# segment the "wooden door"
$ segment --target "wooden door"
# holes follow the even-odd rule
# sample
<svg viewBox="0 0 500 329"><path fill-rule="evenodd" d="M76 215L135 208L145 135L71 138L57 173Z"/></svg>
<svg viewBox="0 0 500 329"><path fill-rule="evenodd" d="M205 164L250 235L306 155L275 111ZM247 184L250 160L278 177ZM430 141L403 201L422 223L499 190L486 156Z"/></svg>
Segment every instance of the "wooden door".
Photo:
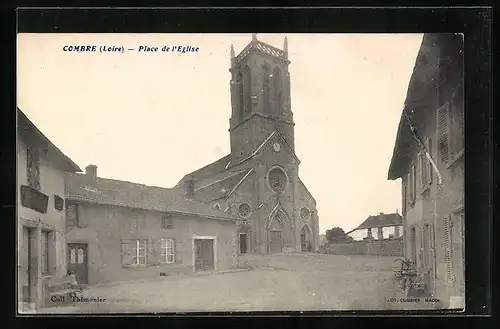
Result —
<svg viewBox="0 0 500 329"><path fill-rule="evenodd" d="M68 271L70 271L75 274L78 284L88 284L88 261L87 244L82 243L74 244L68 244L68 251L67 255L68 259L67 264Z"/></svg>
<svg viewBox="0 0 500 329"><path fill-rule="evenodd" d="M240 249L240 253L242 254L247 253L247 235L244 233L240 233L239 235Z"/></svg>
<svg viewBox="0 0 500 329"><path fill-rule="evenodd" d="M32 268L30 263L32 250L31 251L32 246L31 239L32 229L27 227L23 227L23 233L22 250L20 262L21 268L20 279L22 286L22 302L31 302L31 286Z"/></svg>
<svg viewBox="0 0 500 329"><path fill-rule="evenodd" d="M270 252L273 253L282 252L282 246L281 231L269 231L270 233Z"/></svg>
<svg viewBox="0 0 500 329"><path fill-rule="evenodd" d="M214 270L214 240L210 239L195 239L195 271L205 271Z"/></svg>

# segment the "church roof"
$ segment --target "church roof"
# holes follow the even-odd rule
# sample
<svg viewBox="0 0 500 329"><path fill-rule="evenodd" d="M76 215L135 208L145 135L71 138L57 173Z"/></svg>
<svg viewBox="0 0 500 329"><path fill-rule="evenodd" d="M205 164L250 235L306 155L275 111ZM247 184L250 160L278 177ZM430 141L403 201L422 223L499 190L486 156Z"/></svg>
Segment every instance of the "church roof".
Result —
<svg viewBox="0 0 500 329"><path fill-rule="evenodd" d="M281 60L289 63L287 52L256 39L256 36L234 59L234 65L237 65L246 58L253 52L257 52L280 59Z"/></svg>
<svg viewBox="0 0 500 329"><path fill-rule="evenodd" d="M185 175L177 184L176 187L183 188L186 181L193 180L197 182L210 177L218 173L225 172L230 162L230 154L229 154L203 167Z"/></svg>
<svg viewBox="0 0 500 329"><path fill-rule="evenodd" d="M229 214L204 204L188 198L179 193L178 189L173 189L150 186L131 182L94 177L84 174L66 174L65 185L65 191L66 199L91 203L107 205L128 207L160 212L165 212L199 216L200 217L224 220L235 220L236 218Z"/></svg>
<svg viewBox="0 0 500 329"><path fill-rule="evenodd" d="M350 233L354 231L362 229L382 227L393 226L398 226L402 225L402 216L397 213L387 214L381 213L378 215L370 216L360 225L355 229L345 234Z"/></svg>
<svg viewBox="0 0 500 329"><path fill-rule="evenodd" d="M279 132L275 130L268 135L255 149L249 156L233 164L230 160L230 155L225 156L197 170L185 175L176 185L176 189L182 189L180 193L185 193L184 189L185 185L188 180L193 180L195 185L194 199L201 202L208 202L218 200L229 196L253 170L249 168L241 169L240 165L256 156L271 139L277 138L298 163L300 162L293 150ZM299 180L308 194L314 199L312 195L307 189L303 183Z"/></svg>
<svg viewBox="0 0 500 329"><path fill-rule="evenodd" d="M221 199L230 196L234 191L242 182L253 170L251 169L243 169L241 170L231 171L223 173L223 175L216 175L199 183L199 187L195 187L195 191L194 198L201 202L209 202Z"/></svg>

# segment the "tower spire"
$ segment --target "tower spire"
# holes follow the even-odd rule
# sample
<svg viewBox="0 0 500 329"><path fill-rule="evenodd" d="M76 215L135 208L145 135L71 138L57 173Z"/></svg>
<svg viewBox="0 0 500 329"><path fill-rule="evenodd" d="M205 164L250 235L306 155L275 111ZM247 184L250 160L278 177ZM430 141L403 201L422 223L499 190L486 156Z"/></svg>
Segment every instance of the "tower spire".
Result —
<svg viewBox="0 0 500 329"><path fill-rule="evenodd" d="M252 42L256 42L257 40L257 35L258 34L254 33L252 35Z"/></svg>
<svg viewBox="0 0 500 329"><path fill-rule="evenodd" d="M233 44L231 44L230 52L230 56L231 62L234 62L235 57L235 53Z"/></svg>
<svg viewBox="0 0 500 329"><path fill-rule="evenodd" d="M288 58L288 41L286 36L285 35L284 42L283 50L286 58Z"/></svg>

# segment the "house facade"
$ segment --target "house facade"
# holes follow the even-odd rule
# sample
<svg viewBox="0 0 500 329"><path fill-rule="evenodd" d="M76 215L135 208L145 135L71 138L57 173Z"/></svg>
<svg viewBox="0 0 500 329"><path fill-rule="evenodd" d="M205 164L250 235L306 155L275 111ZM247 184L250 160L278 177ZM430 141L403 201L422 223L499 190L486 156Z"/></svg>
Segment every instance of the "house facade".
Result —
<svg viewBox="0 0 500 329"><path fill-rule="evenodd" d="M425 34L416 61L415 67L409 84L407 96L397 135L394 151L389 170L389 180L401 179L402 183L403 217L405 252L406 257L415 263L418 270L426 279L431 293L441 301L446 308L463 308L465 295L465 266L464 159L464 105L463 82L463 37L455 34Z"/></svg>
<svg viewBox="0 0 500 329"><path fill-rule="evenodd" d="M46 138L21 110L17 109L17 240L18 288L17 290L19 312L43 307L51 289L65 279L66 273L65 204L64 199L64 178L65 172L77 172L81 171L79 167Z"/></svg>
<svg viewBox="0 0 500 329"><path fill-rule="evenodd" d="M65 194L67 202L66 230L68 269L74 273L78 282L84 284L92 284L105 282L148 278L200 271L215 271L231 269L237 265L236 234L236 220L232 215L196 201L190 198L191 192L181 195L177 190L148 186L140 184L97 177L97 166L88 165L84 174L67 174Z"/></svg>
<svg viewBox="0 0 500 329"><path fill-rule="evenodd" d="M381 240L388 239L393 239L402 237L403 233L402 218L400 214L396 213L389 214L379 213L379 215L370 216L361 224L356 228L346 233L348 236L352 237L354 241L359 241L369 239Z"/></svg>
<svg viewBox="0 0 500 329"><path fill-rule="evenodd" d="M317 251L319 246L319 218L314 197L299 177L300 160L295 153L294 126L293 114L291 108L291 97L287 38L282 50L260 41L253 35L252 41L236 56L231 47L230 83L232 112L229 125L231 153L208 165L184 176L176 186L183 191L186 185L192 185L194 190L193 198L214 208L221 209L238 217L238 253L264 253Z"/></svg>

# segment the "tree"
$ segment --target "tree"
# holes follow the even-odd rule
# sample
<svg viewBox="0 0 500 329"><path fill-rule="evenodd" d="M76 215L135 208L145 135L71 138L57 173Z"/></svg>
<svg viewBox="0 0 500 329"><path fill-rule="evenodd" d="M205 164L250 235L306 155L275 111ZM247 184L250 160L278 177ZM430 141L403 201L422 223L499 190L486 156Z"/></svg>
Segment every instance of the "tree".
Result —
<svg viewBox="0 0 500 329"><path fill-rule="evenodd" d="M326 230L326 239L328 243L341 242L346 242L353 241L353 237L346 235L346 234L342 228L338 227L335 227L329 230Z"/></svg>

